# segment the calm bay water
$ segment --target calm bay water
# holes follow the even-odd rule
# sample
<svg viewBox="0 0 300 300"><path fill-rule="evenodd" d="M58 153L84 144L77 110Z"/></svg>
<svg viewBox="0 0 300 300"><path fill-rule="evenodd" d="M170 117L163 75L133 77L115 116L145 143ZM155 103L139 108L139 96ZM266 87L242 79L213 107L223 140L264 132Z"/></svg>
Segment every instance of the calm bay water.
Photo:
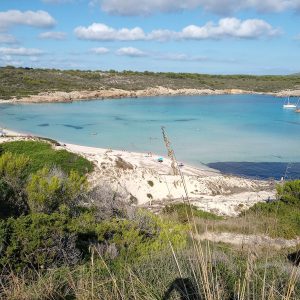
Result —
<svg viewBox="0 0 300 300"><path fill-rule="evenodd" d="M194 164L224 162L272 162L276 163L289 162L300 162L300 115L282 108L283 100L269 96L245 95L225 95L223 96L184 96L95 101L87 101L68 103L0 105L0 126L15 130L52 138L60 141L90 146L146 152L152 151L165 156L166 152L161 133L161 126L165 126L178 159L182 161Z"/></svg>

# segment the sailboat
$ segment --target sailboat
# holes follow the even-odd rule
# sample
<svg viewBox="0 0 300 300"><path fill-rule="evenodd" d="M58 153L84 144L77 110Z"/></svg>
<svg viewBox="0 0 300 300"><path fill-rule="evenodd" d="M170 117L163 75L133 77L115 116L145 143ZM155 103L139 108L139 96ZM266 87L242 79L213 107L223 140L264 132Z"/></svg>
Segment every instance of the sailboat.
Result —
<svg viewBox="0 0 300 300"><path fill-rule="evenodd" d="M283 108L289 109L293 109L297 107L297 105L292 103L290 103L290 97L287 98L287 103L286 100L283 106Z"/></svg>

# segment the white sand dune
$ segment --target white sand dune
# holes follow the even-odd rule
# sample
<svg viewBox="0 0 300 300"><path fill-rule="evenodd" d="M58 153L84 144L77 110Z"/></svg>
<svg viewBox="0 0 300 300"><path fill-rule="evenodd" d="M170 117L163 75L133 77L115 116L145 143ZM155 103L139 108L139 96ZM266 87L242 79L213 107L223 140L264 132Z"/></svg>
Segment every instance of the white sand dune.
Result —
<svg viewBox="0 0 300 300"><path fill-rule="evenodd" d="M172 175L171 162L167 157L161 164L157 160L158 156L149 154L89 147L62 143L60 147L83 156L95 164L95 171L88 177L93 187L102 184L106 184L112 187L114 190L122 192L133 204L149 208L155 211L170 203L181 201L186 197L184 186L181 177ZM221 215L228 215L233 216L238 214L242 210L248 208L258 202L265 201L270 198L273 199L275 195L274 183L265 181L255 180L232 176L224 175L217 171L204 166L200 168L196 168L185 164L181 169L186 185L190 201L198 207L204 210L214 212ZM4 132L13 137L1 137L0 142L9 141L33 137L25 137L20 134L5 129Z"/></svg>
<svg viewBox="0 0 300 300"><path fill-rule="evenodd" d="M105 182L117 190L121 191L126 194L137 204L146 207L152 207L153 210L159 209L166 204L179 201L186 197L185 191L181 177L172 175L171 160L165 157L163 163L159 163L157 160L159 156L132 152L111 150L67 144L63 147L70 151L82 155L95 163L96 168L90 179L93 185ZM228 176L207 167L197 168L185 164L181 169L186 185L190 201L195 205L204 210L214 212L223 215L236 215L242 210L248 208L257 202L264 201L275 196L274 184L270 182L242 178L234 176Z"/></svg>

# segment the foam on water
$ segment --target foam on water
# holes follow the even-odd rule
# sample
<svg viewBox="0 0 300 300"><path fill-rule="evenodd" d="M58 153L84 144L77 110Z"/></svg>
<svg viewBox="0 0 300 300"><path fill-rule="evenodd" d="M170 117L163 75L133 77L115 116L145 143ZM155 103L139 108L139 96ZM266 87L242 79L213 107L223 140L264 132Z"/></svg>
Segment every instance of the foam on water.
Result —
<svg viewBox="0 0 300 300"><path fill-rule="evenodd" d="M67 142L91 146L157 153L162 155L166 153L161 134L161 126L165 126L179 160L194 164L220 162L300 162L300 114L282 108L283 100L275 97L258 95L223 95L221 96L185 96L95 101L85 101L68 103L1 105L0 114L0 125L14 130L40 135Z"/></svg>

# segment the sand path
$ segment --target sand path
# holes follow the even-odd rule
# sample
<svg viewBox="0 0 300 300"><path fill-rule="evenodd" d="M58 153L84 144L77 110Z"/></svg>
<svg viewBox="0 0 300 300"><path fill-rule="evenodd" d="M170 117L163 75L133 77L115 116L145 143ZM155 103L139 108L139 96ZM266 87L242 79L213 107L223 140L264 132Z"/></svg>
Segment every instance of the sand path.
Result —
<svg viewBox="0 0 300 300"><path fill-rule="evenodd" d="M260 247L279 250L283 248L295 247L300 244L300 238L293 239L289 240L281 238L272 238L267 236L259 235L248 235L232 233L224 232L206 232L195 236L196 239L202 241L221 242L237 246L242 246L249 247L253 248Z"/></svg>

